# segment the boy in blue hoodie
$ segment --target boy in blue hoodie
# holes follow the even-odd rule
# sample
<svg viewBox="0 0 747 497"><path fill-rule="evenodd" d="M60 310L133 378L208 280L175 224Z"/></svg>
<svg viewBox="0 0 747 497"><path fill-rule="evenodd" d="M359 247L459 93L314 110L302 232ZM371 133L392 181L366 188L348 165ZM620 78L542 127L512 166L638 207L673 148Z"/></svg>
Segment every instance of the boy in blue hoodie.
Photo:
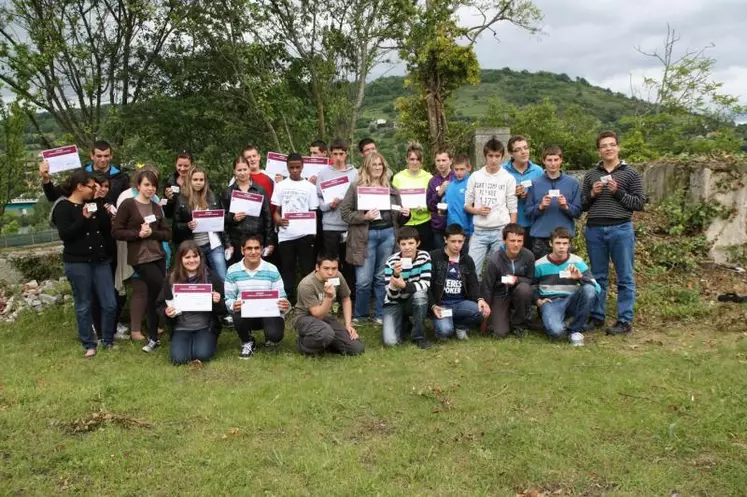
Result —
<svg viewBox="0 0 747 497"><path fill-rule="evenodd" d="M465 255L468 252L469 240L473 232L473 216L464 210L465 200L465 194L470 174L471 168L469 157L465 154L460 154L454 158L453 165L453 169L454 177L447 188L442 201L448 205L447 213L446 226L453 224L458 224L464 229L466 236L462 251Z"/></svg>
<svg viewBox="0 0 747 497"><path fill-rule="evenodd" d="M533 251L535 258L539 259L551 252L550 239L552 231L558 227L566 228L573 238L575 234L575 220L579 218L582 212L581 190L579 181L571 176L563 174L561 170L563 155L561 148L555 144L544 148L542 159L546 169L543 175L535 179L533 186L527 195L525 213L531 224L531 235L534 245L526 247Z"/></svg>
<svg viewBox="0 0 747 497"><path fill-rule="evenodd" d="M504 165L503 168L513 176L516 182L516 196L518 200L518 210L517 223L525 229L524 247L530 248L533 243L530 229L532 225L532 221L526 216L525 211L526 200L529 192L533 190L533 183L535 179L541 176L544 172L542 168L529 159L530 151L527 139L521 135L511 136L507 143L507 150L511 157Z"/></svg>

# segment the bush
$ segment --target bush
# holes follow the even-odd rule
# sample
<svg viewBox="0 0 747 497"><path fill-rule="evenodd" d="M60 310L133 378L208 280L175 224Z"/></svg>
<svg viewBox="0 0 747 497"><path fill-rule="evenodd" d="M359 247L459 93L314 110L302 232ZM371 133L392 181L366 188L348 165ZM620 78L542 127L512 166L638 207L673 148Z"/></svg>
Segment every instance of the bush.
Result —
<svg viewBox="0 0 747 497"><path fill-rule="evenodd" d="M14 268L21 272L26 281L33 280L41 281L46 280L56 280L64 275L61 254L45 254L43 255L31 255L11 258L10 261Z"/></svg>

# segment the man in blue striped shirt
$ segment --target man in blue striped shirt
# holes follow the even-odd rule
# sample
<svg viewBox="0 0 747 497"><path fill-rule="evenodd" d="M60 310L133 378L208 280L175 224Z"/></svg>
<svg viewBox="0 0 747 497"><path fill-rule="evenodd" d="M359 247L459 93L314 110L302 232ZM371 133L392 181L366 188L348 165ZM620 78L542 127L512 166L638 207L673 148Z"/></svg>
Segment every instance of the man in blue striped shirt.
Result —
<svg viewBox="0 0 747 497"><path fill-rule="evenodd" d="M425 336L423 326L428 310L428 293L431 277L431 259L429 253L418 249L421 242L419 232L413 227L405 226L400 229L397 238L397 243L400 249L387 260L384 273L386 294L384 299L382 340L386 346L394 346L401 343L402 329L411 329L411 339L421 350L431 347ZM409 319L412 315L412 325Z"/></svg>
<svg viewBox="0 0 747 497"><path fill-rule="evenodd" d="M264 330L265 342L266 347L275 347L284 337L284 317L276 317L242 318L242 302L241 293L245 291L278 291L278 307L282 316L290 309L290 302L287 300L283 282L277 267L261 258L263 247L263 237L257 234L247 236L243 241L241 247L243 259L228 268L224 286L226 307L232 315L235 328L242 342L241 359L248 359L252 357L256 348L252 332L260 329Z"/></svg>
<svg viewBox="0 0 747 497"><path fill-rule="evenodd" d="M583 345L584 337L582 333L591 310L596 301L600 288L592 275L588 265L579 257L570 253L571 234L567 228L560 227L553 230L550 240L552 252L536 261L534 275L537 288L536 293L537 303L546 333L553 338L559 338L567 334L572 345L577 346ZM573 318L566 330L565 322L568 317Z"/></svg>

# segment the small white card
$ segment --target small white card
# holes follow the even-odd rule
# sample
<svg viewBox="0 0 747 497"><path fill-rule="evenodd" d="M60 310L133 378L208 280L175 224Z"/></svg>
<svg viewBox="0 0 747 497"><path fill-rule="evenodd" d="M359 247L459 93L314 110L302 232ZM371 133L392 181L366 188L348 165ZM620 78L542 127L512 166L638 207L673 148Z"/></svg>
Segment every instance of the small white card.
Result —
<svg viewBox="0 0 747 497"><path fill-rule="evenodd" d="M336 278L329 278L327 281L334 286L339 286L340 284L340 278L338 277L334 277Z"/></svg>
<svg viewBox="0 0 747 497"><path fill-rule="evenodd" d="M520 182L521 186L526 189L526 188L530 188L532 185L532 181L530 180L525 180Z"/></svg>
<svg viewBox="0 0 747 497"><path fill-rule="evenodd" d="M167 205L168 204L168 200L164 198L164 199L159 200L158 205L163 207Z"/></svg>
<svg viewBox="0 0 747 497"><path fill-rule="evenodd" d="M241 291L241 318L271 317L280 317L281 315L278 305L279 297L279 293L276 289L271 291Z"/></svg>
<svg viewBox="0 0 747 497"><path fill-rule="evenodd" d="M560 190L558 189L552 189L548 191L548 195L552 198L556 198L560 196Z"/></svg>
<svg viewBox="0 0 747 497"><path fill-rule="evenodd" d="M501 283L504 284L514 284L515 282L516 277L513 275L507 275L501 277Z"/></svg>
<svg viewBox="0 0 747 497"><path fill-rule="evenodd" d="M145 215L144 220L145 222L150 224L156 222L157 220L156 216L153 214L150 215L146 216Z"/></svg>
<svg viewBox="0 0 747 497"><path fill-rule="evenodd" d="M402 209L403 208L399 205L395 204L391 204L391 210L396 211L401 211Z"/></svg>
<svg viewBox="0 0 747 497"><path fill-rule="evenodd" d="M245 213L251 217L260 217L262 206L264 201L264 197L263 195L244 192L237 190L233 190L231 194L231 200L229 208L229 212L234 213Z"/></svg>
<svg viewBox="0 0 747 497"><path fill-rule="evenodd" d="M452 317L453 315L453 310L451 309L442 308L441 311L441 317L443 318Z"/></svg>
<svg viewBox="0 0 747 497"><path fill-rule="evenodd" d="M607 184L608 183L613 179L611 175L605 175L600 178L600 180L603 184Z"/></svg>
<svg viewBox="0 0 747 497"><path fill-rule="evenodd" d="M93 213L97 212L97 205L95 202L91 202L86 204L85 205L89 213Z"/></svg>
<svg viewBox="0 0 747 497"><path fill-rule="evenodd" d="M444 211L448 210L448 204L443 202L437 204L437 209L440 210Z"/></svg>
<svg viewBox="0 0 747 497"><path fill-rule="evenodd" d="M412 269L413 265L412 258L408 258L404 257L400 259L401 265L402 270Z"/></svg>
<svg viewBox="0 0 747 497"><path fill-rule="evenodd" d="M180 193L180 187L176 185L174 185L170 187L171 191L176 194Z"/></svg>
<svg viewBox="0 0 747 497"><path fill-rule="evenodd" d="M225 212L222 208L215 210L199 210L193 211L193 219L196 223L196 226L193 231L194 233L207 232L220 232L224 231L224 218Z"/></svg>
<svg viewBox="0 0 747 497"><path fill-rule="evenodd" d="M567 279L571 278L572 274L573 273L569 270L561 270L559 274L559 277L562 278Z"/></svg>
<svg viewBox="0 0 747 497"><path fill-rule="evenodd" d="M49 168L49 174L53 174L68 170L76 169L82 167L77 147L76 145L67 146L41 151L42 158L47 161Z"/></svg>

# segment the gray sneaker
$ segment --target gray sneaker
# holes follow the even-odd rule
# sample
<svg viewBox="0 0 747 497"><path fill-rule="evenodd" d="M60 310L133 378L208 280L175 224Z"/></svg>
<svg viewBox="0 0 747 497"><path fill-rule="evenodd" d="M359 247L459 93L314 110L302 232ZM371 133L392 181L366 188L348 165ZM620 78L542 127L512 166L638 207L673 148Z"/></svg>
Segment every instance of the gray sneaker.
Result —
<svg viewBox="0 0 747 497"><path fill-rule="evenodd" d="M569 340L571 345L575 347L583 346L584 344L584 335L579 332L575 332L570 334Z"/></svg>
<svg viewBox="0 0 747 497"><path fill-rule="evenodd" d="M150 339L146 345L142 347L142 350L147 353L150 353L154 351L159 347L160 347L160 340L155 341Z"/></svg>
<svg viewBox="0 0 747 497"><path fill-rule="evenodd" d="M129 329L124 324L118 323L116 328L116 332L114 336L115 341L116 340L124 340L129 339Z"/></svg>
<svg viewBox="0 0 747 497"><path fill-rule="evenodd" d="M455 332L458 340L468 340L468 338L467 329L463 328L456 328Z"/></svg>
<svg viewBox="0 0 747 497"><path fill-rule="evenodd" d="M241 359L249 359L253 356L254 352L254 342L247 342L242 345L242 349L240 354L239 357Z"/></svg>

